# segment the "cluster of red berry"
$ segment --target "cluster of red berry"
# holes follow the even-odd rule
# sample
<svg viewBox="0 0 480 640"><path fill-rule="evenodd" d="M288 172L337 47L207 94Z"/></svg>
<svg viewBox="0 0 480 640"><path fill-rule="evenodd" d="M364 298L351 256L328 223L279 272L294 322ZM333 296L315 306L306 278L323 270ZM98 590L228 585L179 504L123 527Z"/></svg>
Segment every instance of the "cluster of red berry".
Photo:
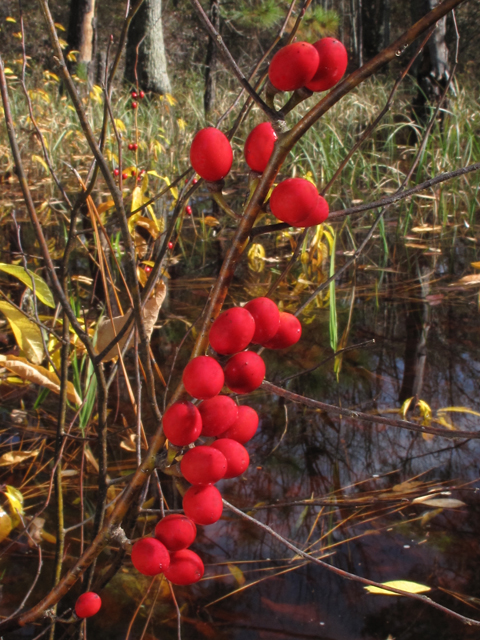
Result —
<svg viewBox="0 0 480 640"><path fill-rule="evenodd" d="M201 437L217 439L210 444L198 445L187 450L180 463L180 469L185 479L192 485L183 496L184 515L168 515L157 524L154 538L146 537L136 542L132 550L132 561L137 570L146 575L162 573L174 584L185 585L195 583L203 576L204 566L200 557L188 548L196 537L196 525L209 525L219 521L223 510L222 496L214 484L220 480L238 477L245 472L249 464L249 454L243 445L256 434L259 419L255 410L246 405L238 406L230 396L219 395L225 383L233 393L245 394L259 388L265 376L265 364L259 355L251 351L244 351L251 342L273 349L283 349L296 343L301 337L301 324L294 315L279 311L273 300L261 297L248 302L244 307L234 307L223 312L212 325L209 335L210 347L220 355L231 356L223 368L215 358L210 356L199 356L191 360L184 369L183 382L186 390L193 398L203 401L197 406L188 401L175 402L164 414L163 423L164 432L170 443L178 447L188 447Z"/></svg>
<svg viewBox="0 0 480 640"><path fill-rule="evenodd" d="M139 99L143 99L145 96L144 90L143 92L142 90L138 92L134 91L131 92L132 101L131 104L132 109L136 109L138 107L138 103L136 101L139 97Z"/></svg>

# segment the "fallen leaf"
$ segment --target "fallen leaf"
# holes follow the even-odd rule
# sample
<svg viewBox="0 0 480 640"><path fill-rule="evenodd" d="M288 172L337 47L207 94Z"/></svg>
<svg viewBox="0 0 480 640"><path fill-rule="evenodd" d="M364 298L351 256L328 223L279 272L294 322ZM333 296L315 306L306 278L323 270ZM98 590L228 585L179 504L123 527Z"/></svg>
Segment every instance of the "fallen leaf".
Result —
<svg viewBox="0 0 480 640"><path fill-rule="evenodd" d="M406 592L415 594L427 592L432 589L428 586L409 581L401 580L396 580L383 583L387 588L389 586ZM402 595L378 587L369 585L369 586L364 587L367 591L371 593L391 596L395 596Z"/></svg>
<svg viewBox="0 0 480 640"><path fill-rule="evenodd" d="M113 317L113 327L110 318L103 318L98 325L96 347L96 352L101 353L108 345L123 327L131 316L131 310L122 316ZM148 338L150 338L162 304L166 294L166 287L163 282L159 282L156 287L153 295L145 304L143 311L145 330ZM102 361L108 361L118 356L119 352L116 344L106 355ZM129 331L119 342L118 345L121 351L127 340ZM133 346L133 338L129 346Z"/></svg>
<svg viewBox="0 0 480 640"><path fill-rule="evenodd" d="M16 451L8 452L4 454L0 457L0 466L8 466L20 463L28 459L29 458L38 456L40 450L35 450L31 451Z"/></svg>
<svg viewBox="0 0 480 640"><path fill-rule="evenodd" d="M0 270L18 279L29 288L33 291L32 280L32 276L35 284L35 292L40 301L51 308L55 308L55 304L53 296L45 280L38 275L30 271L28 272L21 265L13 265L2 263L0 263Z"/></svg>
<svg viewBox="0 0 480 640"><path fill-rule="evenodd" d="M41 366L32 364L22 357L17 357L11 355L7 356L0 354L0 365L11 371L24 380L45 387L58 394L60 393L60 381L57 375L53 372ZM67 382L67 397L73 404L81 405L81 399L77 393L71 381Z"/></svg>
<svg viewBox="0 0 480 640"><path fill-rule="evenodd" d="M37 364L41 363L44 357L44 350L40 328L12 305L6 301L0 301L0 310L6 317L12 330L18 345L30 362Z"/></svg>
<svg viewBox="0 0 480 640"><path fill-rule="evenodd" d="M422 496L414 499L411 503L415 503L442 509L452 509L464 507L467 505L465 503L459 500L450 498L434 498L426 496Z"/></svg>
<svg viewBox="0 0 480 640"><path fill-rule="evenodd" d="M468 286L478 284L480 284L480 274L472 274L463 277L458 281L454 283L452 283L448 286L454 286L461 285Z"/></svg>

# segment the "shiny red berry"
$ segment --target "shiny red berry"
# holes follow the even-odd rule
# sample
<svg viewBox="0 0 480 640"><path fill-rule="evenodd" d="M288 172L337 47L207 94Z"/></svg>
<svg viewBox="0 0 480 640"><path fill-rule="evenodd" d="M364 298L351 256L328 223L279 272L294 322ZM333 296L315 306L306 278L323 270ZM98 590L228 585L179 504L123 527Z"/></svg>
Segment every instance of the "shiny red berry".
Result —
<svg viewBox="0 0 480 640"><path fill-rule="evenodd" d="M166 411L163 417L163 427L164 433L170 442L176 446L186 446L194 442L200 436L202 429L202 421L201 416L197 408L191 402L185 401L175 403Z"/></svg>
<svg viewBox="0 0 480 640"><path fill-rule="evenodd" d="M93 592L86 592L81 595L77 600L75 606L75 611L76 615L80 618L87 618L92 616L96 614L100 609L102 604L101 599L99 595Z"/></svg>
<svg viewBox="0 0 480 640"><path fill-rule="evenodd" d="M193 178L192 183L194 185L196 185L198 183L198 179L197 178Z"/></svg>
<svg viewBox="0 0 480 640"><path fill-rule="evenodd" d="M277 135L269 122L264 122L255 127L248 136L244 148L244 155L248 166L254 171L261 173L265 170L274 148L275 141L277 140Z"/></svg>
<svg viewBox="0 0 480 640"><path fill-rule="evenodd" d="M187 207L185 209L187 215L192 215L192 207L189 205L187 205Z"/></svg>
<svg viewBox="0 0 480 640"><path fill-rule="evenodd" d="M238 417L238 407L232 398L222 395L218 395L210 399L205 400L197 406L202 418L202 436L210 437L219 435L233 425Z"/></svg>
<svg viewBox="0 0 480 640"><path fill-rule="evenodd" d="M122 179L125 180L128 178L128 174L126 173L122 173Z"/></svg>
<svg viewBox="0 0 480 640"><path fill-rule="evenodd" d="M224 368L225 382L228 388L232 391L239 394L244 394L252 392L260 386L265 376L266 371L264 362L258 354L250 351L246 351L238 353L231 357Z"/></svg>
<svg viewBox="0 0 480 640"><path fill-rule="evenodd" d="M287 312L280 312L280 323L278 331L272 339L264 343L264 347L271 349L282 349L290 347L297 343L300 339L302 331L302 327L300 322L294 315Z"/></svg>
<svg viewBox="0 0 480 640"><path fill-rule="evenodd" d="M165 577L172 583L178 585L188 585L196 583L203 577L204 571L204 564L200 557L194 552L188 549L183 549L172 553L170 566L165 572Z"/></svg>
<svg viewBox="0 0 480 640"><path fill-rule="evenodd" d="M328 218L329 212L329 205L323 197L319 195L318 198L319 198L318 203L315 209L308 215L306 219L301 222L301 227L308 227L315 226L324 222Z"/></svg>
<svg viewBox="0 0 480 640"><path fill-rule="evenodd" d="M239 352L246 348L251 341L255 331L255 322L252 315L245 308L239 307L233 307L221 313L215 321L212 326L209 333L209 339L211 347L218 353L224 355L230 355Z"/></svg>
<svg viewBox="0 0 480 640"><path fill-rule="evenodd" d="M113 172L115 176L118 176L120 173L119 169L117 167Z"/></svg>
<svg viewBox="0 0 480 640"><path fill-rule="evenodd" d="M228 138L219 130L213 127L207 127L198 132L194 138L190 150L190 160L193 168L201 177L210 182L217 181L225 177L230 170L233 160L233 152Z"/></svg>
<svg viewBox="0 0 480 640"><path fill-rule="evenodd" d="M146 274L150 274L153 268L153 267L149 265L145 265L144 268L144 270Z"/></svg>
<svg viewBox="0 0 480 640"><path fill-rule="evenodd" d="M237 477L242 475L248 467L249 463L249 454L243 445L233 439L223 438L212 443L211 448L216 449L222 453L226 459L227 467L224 477L226 479Z"/></svg>
<svg viewBox="0 0 480 640"><path fill-rule="evenodd" d="M275 303L271 300L265 297L259 297L248 302L245 307L253 317L255 321L255 332L252 338L253 344L262 344L273 337L279 328L280 318L280 313Z"/></svg>
<svg viewBox="0 0 480 640"><path fill-rule="evenodd" d="M134 148L134 147L133 143L129 143L128 145L128 149L131 150L135 149Z"/></svg>
<svg viewBox="0 0 480 640"><path fill-rule="evenodd" d="M139 97L140 99L144 99L145 95L145 93L142 89L139 93Z"/></svg>
<svg viewBox="0 0 480 640"><path fill-rule="evenodd" d="M255 434L257 430L259 421L258 415L256 411L247 405L242 405L238 407L238 416L236 421L225 431L219 435L219 439L229 438L243 444L249 441Z"/></svg>
<svg viewBox="0 0 480 640"><path fill-rule="evenodd" d="M213 524L219 520L223 511L223 504L221 494L215 486L211 485L205 486L193 486L188 489L183 498L183 508L186 515L197 524L204 525Z"/></svg>
<svg viewBox="0 0 480 640"><path fill-rule="evenodd" d="M167 247L168 245L168 249L171 250L174 248L173 242L169 241Z"/></svg>
<svg viewBox="0 0 480 640"><path fill-rule="evenodd" d="M138 145L137 143L133 143L132 146L133 150L137 151L136 150L138 149Z"/></svg>
<svg viewBox="0 0 480 640"><path fill-rule="evenodd" d="M223 454L219 449L218 451L208 446L197 446L187 451L181 460L180 467L182 473L184 477L190 484L197 485L209 485L217 482L224 477L227 471L227 462Z"/></svg>
<svg viewBox="0 0 480 640"><path fill-rule="evenodd" d="M281 91L292 91L304 86L312 79L319 65L319 55L316 49L310 44L306 42L296 42L282 48L276 53L271 62L269 68L269 77L270 81L275 88Z"/></svg>
<svg viewBox="0 0 480 640"><path fill-rule="evenodd" d="M169 567L170 561L170 556L166 547L157 539L150 537L146 537L139 540L133 545L131 553L131 559L134 566L142 575L153 576L163 572Z"/></svg>
<svg viewBox="0 0 480 640"><path fill-rule="evenodd" d="M139 96L138 95L136 91L132 91L131 93L131 97L134 99L135 99Z"/></svg>
<svg viewBox="0 0 480 640"><path fill-rule="evenodd" d="M276 186L273 191L270 200L270 207L273 214L276 218L293 226L302 226L302 222L314 211L318 204L318 192L315 186L307 180L302 178L291 178L283 181Z"/></svg>
<svg viewBox="0 0 480 640"><path fill-rule="evenodd" d="M190 518L182 514L172 514L165 517L158 522L155 528L155 538L159 540L169 551L177 551L190 546L195 541L197 530L195 524Z"/></svg>
<svg viewBox="0 0 480 640"><path fill-rule="evenodd" d="M131 105L132 109L137 109L138 105L137 102L133 101L132 101Z"/></svg>
<svg viewBox="0 0 480 640"><path fill-rule="evenodd" d="M347 52L343 44L335 38L328 37L320 40L313 44L319 55L319 63L316 71L311 80L307 82L305 86L312 91L316 92L325 91L333 87L343 76L346 70L348 63L348 57Z"/></svg>
<svg viewBox="0 0 480 640"><path fill-rule="evenodd" d="M220 393L224 383L224 374L220 365L213 357L207 356L198 356L190 361L184 369L182 380L186 390L193 397L199 399L205 399L212 398Z"/></svg>

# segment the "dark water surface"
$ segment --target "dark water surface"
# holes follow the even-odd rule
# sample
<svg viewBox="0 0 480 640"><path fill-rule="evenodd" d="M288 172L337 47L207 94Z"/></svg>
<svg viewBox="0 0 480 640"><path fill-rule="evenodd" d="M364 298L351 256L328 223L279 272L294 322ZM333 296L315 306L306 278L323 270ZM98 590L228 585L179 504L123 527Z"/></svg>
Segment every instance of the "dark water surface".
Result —
<svg viewBox="0 0 480 640"><path fill-rule="evenodd" d="M429 597L462 614L480 620L480 443L476 440L427 439L416 433L322 413L259 391L240 399L260 412L261 428L248 446L252 464L242 478L218 483L225 500L248 512L301 548L307 549L334 566L375 581L408 580L431 586ZM435 420L442 416L454 429L479 430L480 416L463 411L441 412L442 407L464 407L480 413L480 349L479 286L450 286L472 270L470 263L480 259L480 247L463 236L453 241L452 233L416 241L398 239L393 231L388 237L388 257L379 238L354 271L350 269L337 284L338 335L340 339L351 315L347 346L374 341L345 353L338 381L331 360L313 372L286 381L287 389L326 402L373 413L391 410L394 418L405 399L415 396L428 404ZM363 586L299 558L267 532L227 511L219 523L201 528L193 548L206 562L206 577L195 586L174 589L182 615L183 639L272 640L314 638L325 640L445 640L480 638L480 632L422 603L405 598L368 594ZM169 295L160 316L161 329L154 334L153 347L158 362L168 372L187 321L195 320L208 295L222 248L222 239L208 245L202 258L193 258L172 267ZM101 593L104 604L99 615L88 622L88 638L125 639L131 618L150 582L127 564ZM268 380L274 383L317 364L332 354L329 342L329 308L312 307L305 313L303 339L288 351L264 352ZM140 640L148 615L152 612L145 640L177 638L176 615L167 586L156 581L140 608L129 637ZM2 615L12 611L30 585L38 557L18 551L3 562ZM263 273L253 273L245 261L238 273L229 303L244 303L242 278L251 296L263 294L275 275L268 262ZM438 509L412 500L429 494L459 500L465 504L458 508ZM292 287L280 288L275 299L293 310L309 291L292 294ZM43 593L51 572L52 552L45 548L45 580L32 595L30 605ZM171 508L181 503L168 477L163 486ZM79 543L73 531L65 564L71 566ZM188 356L190 342L182 349L176 369L178 375ZM337 244L337 260L340 265L348 248ZM281 269L288 250L278 250L280 260L272 269ZM34 637L38 631L29 628L15 637ZM98 565L108 565L110 552L102 554ZM265 241L268 256L276 256L277 250ZM71 510L72 525L78 521L78 511ZM154 528L154 517L146 525L147 532ZM304 504L309 498L320 504Z"/></svg>

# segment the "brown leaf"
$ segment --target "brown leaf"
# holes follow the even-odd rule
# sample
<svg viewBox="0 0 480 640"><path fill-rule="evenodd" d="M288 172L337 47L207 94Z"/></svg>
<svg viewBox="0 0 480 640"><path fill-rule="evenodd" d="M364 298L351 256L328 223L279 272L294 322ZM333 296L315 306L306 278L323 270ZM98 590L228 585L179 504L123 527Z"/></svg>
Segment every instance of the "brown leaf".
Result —
<svg viewBox="0 0 480 640"><path fill-rule="evenodd" d="M113 327L110 318L105 318L100 322L98 326L96 348L97 353L101 353L108 345L123 327L129 318L132 311L130 310L124 315L113 318ZM143 310L144 323L147 336L150 338L162 304L166 294L166 285L160 281L157 285L153 295L146 303ZM118 356L119 351L116 345L106 355L102 361L108 361ZM121 352L127 340L129 331L118 343ZM132 338L130 348L134 342Z"/></svg>
<svg viewBox="0 0 480 640"><path fill-rule="evenodd" d="M0 457L0 466L8 466L20 463L31 457L35 457L39 455L39 450L32 451L20 451L8 452L4 454Z"/></svg>
<svg viewBox="0 0 480 640"><path fill-rule="evenodd" d="M480 284L480 274L472 274L463 277L458 281L455 283L450 284L449 286L454 286L461 285L468 286L478 284Z"/></svg>

